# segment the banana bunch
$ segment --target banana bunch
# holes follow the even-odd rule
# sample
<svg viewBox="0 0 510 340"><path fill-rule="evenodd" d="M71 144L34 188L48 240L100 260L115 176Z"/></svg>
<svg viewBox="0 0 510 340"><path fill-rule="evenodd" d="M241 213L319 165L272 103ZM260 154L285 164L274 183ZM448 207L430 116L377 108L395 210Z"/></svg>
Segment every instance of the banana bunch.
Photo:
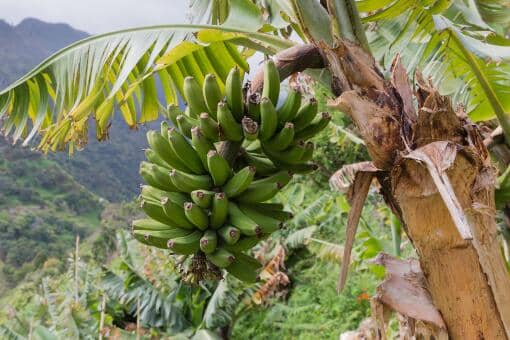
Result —
<svg viewBox="0 0 510 340"><path fill-rule="evenodd" d="M176 254L205 256L209 263L247 282L256 282L259 262L244 253L282 226L292 215L278 203L268 203L292 178L294 173L305 173L315 170L316 166L311 161L315 145L308 140L327 126L331 118L328 113L317 114L317 101L312 99L302 104L301 94L297 91L291 91L281 106L276 108L280 92L280 81L278 71L271 60L264 65L264 84L262 94L247 92L238 69L232 69L227 76L224 93L213 75L206 75L202 89L193 77L184 78L183 90L187 106L184 112L176 106L169 107L167 113L172 126L163 121L160 131L148 131L147 137L150 148L145 151L147 160L140 164L140 173L146 184L141 186L140 205L149 218L134 221L132 227L133 236L142 243L169 250ZM219 152L221 143L229 141L240 149L232 163Z"/></svg>

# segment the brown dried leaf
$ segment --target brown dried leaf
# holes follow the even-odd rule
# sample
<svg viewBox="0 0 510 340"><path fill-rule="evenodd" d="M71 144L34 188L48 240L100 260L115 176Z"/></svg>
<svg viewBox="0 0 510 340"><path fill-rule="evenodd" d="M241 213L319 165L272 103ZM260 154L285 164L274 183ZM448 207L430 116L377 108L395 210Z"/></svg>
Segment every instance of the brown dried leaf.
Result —
<svg viewBox="0 0 510 340"><path fill-rule="evenodd" d="M400 54L397 54L393 60L391 68L391 80L392 84L399 95L402 101L403 107L403 111L407 118L412 122L416 121L417 116L413 101L413 92L408 79L407 73L401 61Z"/></svg>
<svg viewBox="0 0 510 340"><path fill-rule="evenodd" d="M413 260L403 261L384 253L380 253L373 262L386 268L387 275L385 280L378 286L376 299L386 306L399 313L408 317L430 323L442 329L447 329L441 315L433 303L430 295L426 288L426 281L417 260Z"/></svg>

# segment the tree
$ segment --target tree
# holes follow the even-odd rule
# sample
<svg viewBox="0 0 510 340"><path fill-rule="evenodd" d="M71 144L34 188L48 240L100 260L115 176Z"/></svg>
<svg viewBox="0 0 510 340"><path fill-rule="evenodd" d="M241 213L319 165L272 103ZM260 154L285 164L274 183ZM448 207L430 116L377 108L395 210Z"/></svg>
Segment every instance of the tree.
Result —
<svg viewBox="0 0 510 340"><path fill-rule="evenodd" d="M347 171L353 180L350 190L352 205L344 259L348 257L363 201L374 177L380 184L381 193L416 249L432 302L440 313L435 325L446 328L453 339L476 338L510 338L510 283L505 262L500 253L495 218L495 175L487 146L493 144L491 137L484 142L484 127L494 123L481 123L497 118L505 139L510 141L509 41L497 33L509 29L499 18L505 9L496 1L490 5L473 1L423 1L335 0L212 1L196 0L190 5L192 24L159 26L116 32L86 39L61 51L0 93L0 112L4 117L3 130L17 141L23 137L25 146L41 131L38 149L47 152L69 148L70 153L86 144L89 117L94 117L98 140L108 139L108 127L116 106L130 127L156 119L161 105L157 94L157 83L162 85L166 104L177 104L183 77L191 75L202 82L205 74L213 73L223 82L229 69L235 65L246 71L249 67L245 60L254 50L273 55L282 79L304 70L331 88L331 106L351 115L373 161L341 170L331 181L338 186ZM260 90L263 80L260 72L252 80L251 91ZM390 303L383 294L381 301L403 313L407 312ZM414 70L423 69L433 82ZM411 85L404 64L414 77ZM500 168L509 163L500 157ZM452 101L465 104L456 108Z"/></svg>

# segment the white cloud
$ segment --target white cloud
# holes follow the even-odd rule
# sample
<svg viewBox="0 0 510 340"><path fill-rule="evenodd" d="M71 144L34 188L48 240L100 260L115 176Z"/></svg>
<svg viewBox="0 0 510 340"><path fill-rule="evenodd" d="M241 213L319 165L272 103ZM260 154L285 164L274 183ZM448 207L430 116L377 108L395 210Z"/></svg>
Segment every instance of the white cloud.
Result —
<svg viewBox="0 0 510 340"><path fill-rule="evenodd" d="M0 18L12 24L16 24L24 18L32 17L51 22L60 22L67 23L76 28L91 33L100 33L132 27L174 23L184 23L186 20L187 0L0 0Z"/></svg>

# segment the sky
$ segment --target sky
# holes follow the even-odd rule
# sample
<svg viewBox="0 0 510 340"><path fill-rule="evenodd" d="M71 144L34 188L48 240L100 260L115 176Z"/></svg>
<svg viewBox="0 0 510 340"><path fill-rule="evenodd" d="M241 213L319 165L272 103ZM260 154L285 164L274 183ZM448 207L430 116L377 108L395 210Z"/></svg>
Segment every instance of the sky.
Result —
<svg viewBox="0 0 510 340"><path fill-rule="evenodd" d="M16 24L25 18L31 17L54 23L66 23L76 28L92 34L102 33L132 27L174 23L186 23L187 0L0 0L0 18L11 24Z"/></svg>

